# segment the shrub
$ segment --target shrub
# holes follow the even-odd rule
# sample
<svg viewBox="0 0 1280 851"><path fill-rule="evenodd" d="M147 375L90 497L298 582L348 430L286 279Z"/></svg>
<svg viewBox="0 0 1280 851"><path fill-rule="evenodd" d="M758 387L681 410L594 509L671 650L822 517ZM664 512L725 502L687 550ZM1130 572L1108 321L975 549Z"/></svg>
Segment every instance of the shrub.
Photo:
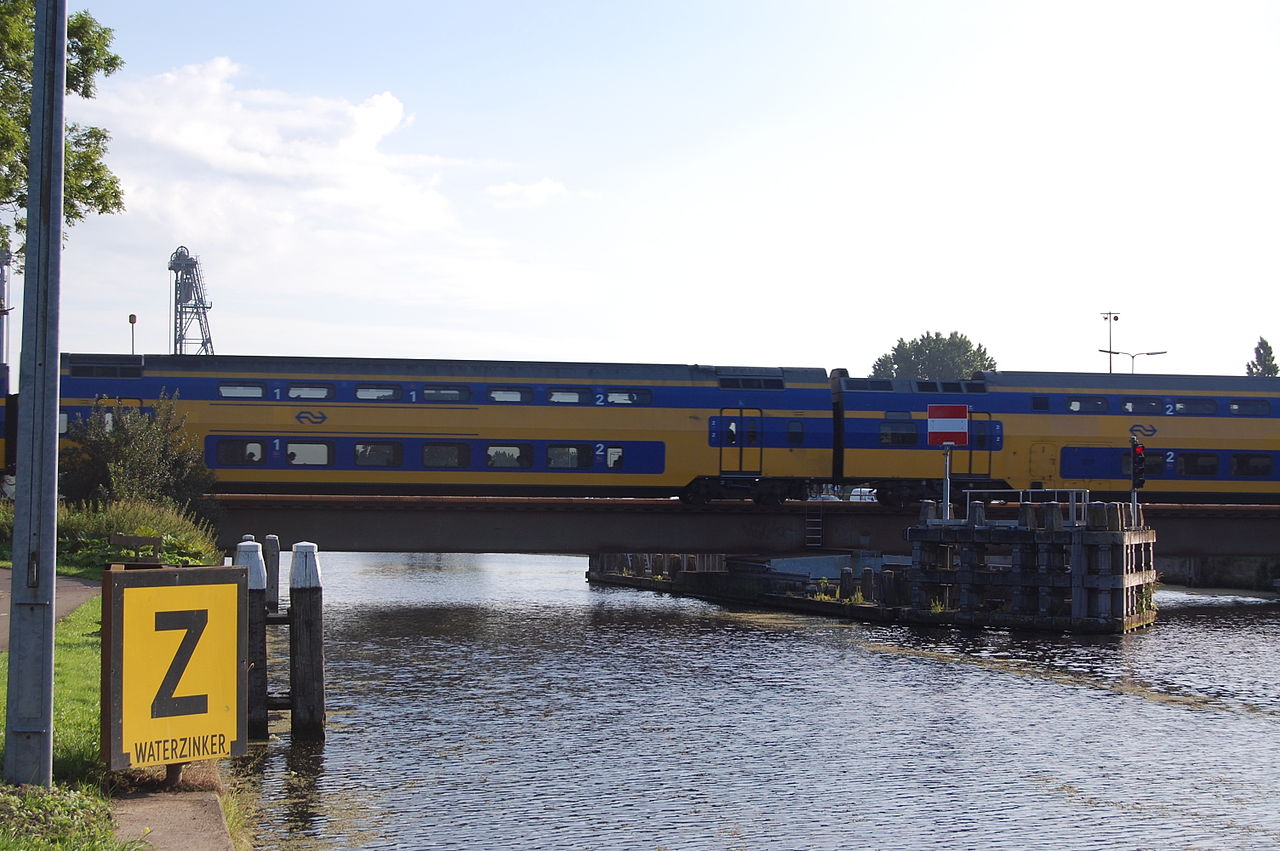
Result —
<svg viewBox="0 0 1280 851"><path fill-rule="evenodd" d="M164 502L212 520L211 503L205 495L213 484L213 476L205 464L199 443L185 430L185 416L178 415L173 398L162 394L149 411L97 399L88 418L77 417L68 424L67 439L59 456L59 490L68 501L89 505L143 501Z"/></svg>

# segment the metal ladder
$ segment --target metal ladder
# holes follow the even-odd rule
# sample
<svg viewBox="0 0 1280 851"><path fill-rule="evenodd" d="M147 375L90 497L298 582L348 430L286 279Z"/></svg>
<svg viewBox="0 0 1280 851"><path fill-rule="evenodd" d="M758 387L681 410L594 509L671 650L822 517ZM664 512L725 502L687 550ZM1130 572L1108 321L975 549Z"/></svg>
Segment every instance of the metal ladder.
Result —
<svg viewBox="0 0 1280 851"><path fill-rule="evenodd" d="M820 508L812 507L807 510L805 520L805 547L809 549L822 549L824 541L824 529L822 512Z"/></svg>

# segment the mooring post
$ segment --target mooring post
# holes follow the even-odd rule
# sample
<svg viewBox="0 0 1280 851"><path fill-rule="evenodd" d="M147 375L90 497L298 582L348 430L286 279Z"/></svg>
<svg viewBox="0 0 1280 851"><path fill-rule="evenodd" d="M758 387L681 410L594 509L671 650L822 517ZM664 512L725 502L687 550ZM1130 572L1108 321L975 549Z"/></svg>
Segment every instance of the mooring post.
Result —
<svg viewBox="0 0 1280 851"><path fill-rule="evenodd" d="M271 612L279 612L279 579L280 557L280 541L277 535L272 534L266 536L263 546L263 554L266 571L266 607Z"/></svg>
<svg viewBox="0 0 1280 851"><path fill-rule="evenodd" d="M233 565L247 567L247 624L248 632L247 713L247 732L249 739L259 741L268 737L267 702L266 601L266 573L261 544L251 541L243 541L237 545Z"/></svg>
<svg viewBox="0 0 1280 851"><path fill-rule="evenodd" d="M322 587L317 544L300 541L293 546L290 579L290 659L291 731L293 739L323 741L325 737L325 698Z"/></svg>

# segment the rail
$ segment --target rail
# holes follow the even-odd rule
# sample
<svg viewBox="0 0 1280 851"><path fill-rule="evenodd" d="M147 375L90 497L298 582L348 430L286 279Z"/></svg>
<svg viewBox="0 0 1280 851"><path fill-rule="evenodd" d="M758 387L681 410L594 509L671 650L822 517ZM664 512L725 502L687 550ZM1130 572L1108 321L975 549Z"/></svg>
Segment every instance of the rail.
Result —
<svg viewBox="0 0 1280 851"><path fill-rule="evenodd" d="M1066 524L1071 525L1086 525L1090 492L1086 489L994 489L990 490L965 490L966 517L969 504L974 500L986 503L996 502L1015 503L1040 503L1057 502L1067 506Z"/></svg>

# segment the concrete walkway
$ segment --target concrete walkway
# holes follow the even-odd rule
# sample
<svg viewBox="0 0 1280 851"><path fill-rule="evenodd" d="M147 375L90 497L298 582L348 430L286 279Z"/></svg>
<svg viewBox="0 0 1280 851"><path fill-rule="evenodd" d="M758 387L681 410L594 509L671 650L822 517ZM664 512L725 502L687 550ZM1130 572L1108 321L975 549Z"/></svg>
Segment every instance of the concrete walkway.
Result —
<svg viewBox="0 0 1280 851"><path fill-rule="evenodd" d="M59 575L56 579L55 596L55 607L56 617L60 619L101 592L101 584L95 581ZM9 650L12 570L0 568L0 652Z"/></svg>
<svg viewBox="0 0 1280 851"><path fill-rule="evenodd" d="M121 841L141 840L159 851L234 851L216 792L208 791L139 793L115 800L113 811L117 839ZM100 582L59 575L56 579L55 612L60 619L101 592ZM0 651L8 651L9 642L12 570L0 568Z"/></svg>

